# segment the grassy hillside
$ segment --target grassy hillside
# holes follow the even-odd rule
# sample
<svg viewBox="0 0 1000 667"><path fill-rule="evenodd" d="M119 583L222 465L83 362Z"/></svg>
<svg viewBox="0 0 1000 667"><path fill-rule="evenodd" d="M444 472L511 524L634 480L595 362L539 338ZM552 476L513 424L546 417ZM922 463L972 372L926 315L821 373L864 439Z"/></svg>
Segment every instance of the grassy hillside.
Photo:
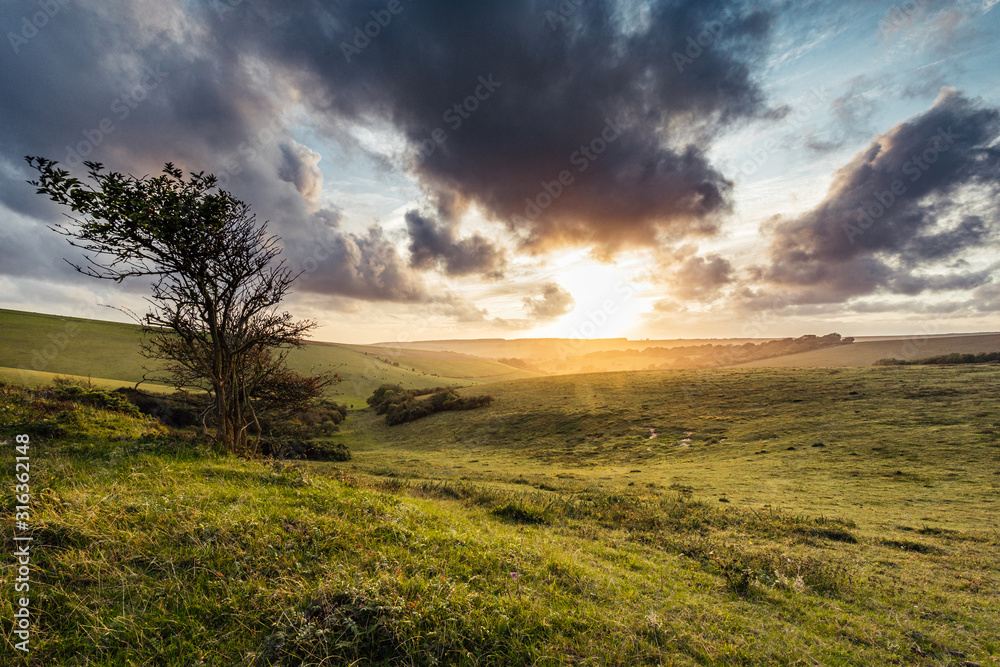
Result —
<svg viewBox="0 0 1000 667"><path fill-rule="evenodd" d="M50 385L57 379L68 380L81 385L90 385L99 389L113 389L134 386L133 382L81 376L59 373L53 373L27 370L16 368L8 368L0 367L0 382L6 382L31 387L41 387ZM172 388L154 383L146 383L142 385L148 390L169 393Z"/></svg>
<svg viewBox="0 0 1000 667"><path fill-rule="evenodd" d="M995 525L1000 517L1000 476L1000 368L991 366L842 369L780 369L614 373L555 377L494 384L464 391L467 395L487 392L495 398L491 407L464 413L445 413L390 428L372 414L360 415L344 438L356 453L356 463L374 471L415 470L435 478L529 482L529 486L574 489L591 486L616 492L637 488L691 487L700 496L756 506L771 505L809 514L838 515L891 525L913 522L942 527Z"/></svg>
<svg viewBox="0 0 1000 667"><path fill-rule="evenodd" d="M221 456L144 421L0 386L0 438L59 427L62 436L32 441L32 665L218 664L235 665L459 665L1000 664L995 602L1000 589L996 568L1000 371L993 368L905 369L629 373L531 380L490 386L498 402L480 411L441 414L390 429L370 415L353 415L343 438L355 445L355 465L248 462ZM11 485L2 486L0 499L8 515L14 504ZM0 615L12 617L12 596L2 596ZM5 580L13 576L13 559L0 560Z"/></svg>
<svg viewBox="0 0 1000 667"><path fill-rule="evenodd" d="M739 368L844 367L856 367L869 366L883 358L915 359L954 353L975 353L1000 351L1000 334L984 334L900 337L887 340L868 341L861 339L848 346L836 347L756 361L733 366Z"/></svg>
<svg viewBox="0 0 1000 667"><path fill-rule="evenodd" d="M87 377L124 384L139 382L150 362L140 355L141 330L134 325L4 310L0 310L0 370L0 376L20 382L31 382L32 373L24 374L19 370ZM301 372L334 370L345 380L331 389L330 395L338 401L359 405L381 384L389 382L411 388L432 387L447 384L469 385L499 379L515 379L538 375L493 361L457 354L433 354L403 349L370 348L315 342L289 355L289 366Z"/></svg>

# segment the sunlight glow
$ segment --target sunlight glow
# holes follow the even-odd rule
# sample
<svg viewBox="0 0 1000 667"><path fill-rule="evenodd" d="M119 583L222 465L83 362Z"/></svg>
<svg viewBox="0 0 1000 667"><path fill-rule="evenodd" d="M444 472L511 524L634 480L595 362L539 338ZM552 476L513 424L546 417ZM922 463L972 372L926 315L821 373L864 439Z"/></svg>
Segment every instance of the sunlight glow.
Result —
<svg viewBox="0 0 1000 667"><path fill-rule="evenodd" d="M616 264L596 262L585 253L575 253L564 266L557 267L557 281L574 296L575 303L573 309L551 325L537 330L537 335L587 339L627 337L634 329L639 320L639 315L649 310L649 302L637 296L646 283L636 283L636 262L624 257Z"/></svg>

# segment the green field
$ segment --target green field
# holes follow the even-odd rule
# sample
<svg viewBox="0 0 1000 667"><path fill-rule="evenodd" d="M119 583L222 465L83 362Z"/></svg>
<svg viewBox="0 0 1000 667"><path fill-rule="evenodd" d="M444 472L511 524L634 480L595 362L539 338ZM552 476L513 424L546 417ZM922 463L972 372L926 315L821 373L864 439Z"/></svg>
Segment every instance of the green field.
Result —
<svg viewBox="0 0 1000 667"><path fill-rule="evenodd" d="M145 374L144 368L157 366L140 355L141 329L134 325L6 310L0 310L0 378L20 382L31 382L32 373L24 374L19 371L41 372L92 378L118 386L138 383ZM497 362L455 353L310 342L302 349L293 350L289 356L289 367L304 373L328 371L338 372L343 381L330 389L330 396L338 401L359 406L382 383L398 384L406 388L424 388L445 385L472 385L495 380L524 378L538 375Z"/></svg>
<svg viewBox="0 0 1000 667"><path fill-rule="evenodd" d="M354 410L334 437L354 453L350 463L246 461L225 455L155 422L72 402L43 387L58 373L109 379L93 383L111 388L137 370L136 359L110 350L138 344L134 328L83 322L64 343L57 335L70 319L2 312L0 380L42 387L34 390L0 383L0 436L13 471L13 435L31 433L33 653L19 664L42 665L695 665L1000 665L998 549L1000 545L1000 365L782 368L627 372L495 380L519 373L505 364L443 351L312 344L291 361L298 369L332 368L349 378L336 389L358 402L382 381L418 387L460 382L466 395L489 393L492 405L467 412L445 412L393 427L369 410ZM17 370L47 340L62 347L45 371ZM0 492L7 517L17 504L9 483ZM1 616L13 615L12 594L0 597ZM16 566L7 557L0 567L9 582Z"/></svg>
<svg viewBox="0 0 1000 667"><path fill-rule="evenodd" d="M55 433L32 444L34 649L28 664L461 665L1000 664L996 609L1000 462L1000 367L968 366L620 373L521 380L466 389L467 394L487 391L497 399L484 410L437 415L391 428L371 412L353 412L338 438L351 446L355 458L349 464L248 462L211 451L155 424L0 386L0 419L6 439L18 432ZM13 614L11 595L0 601L3 617ZM4 485L3 507L13 508L12 488Z"/></svg>
<svg viewBox="0 0 1000 667"><path fill-rule="evenodd" d="M793 368L863 367L870 366L881 359L892 358L913 360L954 353L979 353L1000 351L1000 333L958 335L894 337L886 340L858 341L850 345L834 347L750 362L733 366L737 368Z"/></svg>
<svg viewBox="0 0 1000 667"><path fill-rule="evenodd" d="M866 522L917 522L968 529L995 525L1000 513L1000 368L990 365L958 368L782 369L615 373L567 376L495 384L465 391L473 394L487 391L496 398L491 408L465 413L440 414L417 422L388 427L372 413L361 414L343 437L356 453L356 462L374 470L417 469L434 478L494 479L574 490L592 486L617 492L636 487L683 485L714 501L723 496L735 503L779 507L815 515L849 514Z"/></svg>

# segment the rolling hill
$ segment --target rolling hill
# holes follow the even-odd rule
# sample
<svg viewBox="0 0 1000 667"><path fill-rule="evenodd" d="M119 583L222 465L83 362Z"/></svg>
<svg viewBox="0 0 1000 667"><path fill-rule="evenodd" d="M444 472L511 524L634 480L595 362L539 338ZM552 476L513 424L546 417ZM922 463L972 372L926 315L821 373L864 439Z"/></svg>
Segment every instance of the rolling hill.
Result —
<svg viewBox="0 0 1000 667"><path fill-rule="evenodd" d="M977 334L920 336L904 336L872 340L858 339L852 345L828 348L750 362L733 366L735 368L850 367L870 366L880 359L893 358L912 360L952 353L975 353L1000 351L1000 334L994 333Z"/></svg>
<svg viewBox="0 0 1000 667"><path fill-rule="evenodd" d="M30 385L46 384L57 374L97 379L101 386L119 386L135 384L143 378L145 367L151 363L140 355L141 328L135 325L7 310L0 310L0 379ZM472 385L486 382L534 377L538 374L491 360L455 353L310 342L304 348L290 352L289 367L300 372L334 371L344 380L330 389L329 395L336 400L360 407L375 388L384 383L398 384L406 388L421 388L445 385Z"/></svg>

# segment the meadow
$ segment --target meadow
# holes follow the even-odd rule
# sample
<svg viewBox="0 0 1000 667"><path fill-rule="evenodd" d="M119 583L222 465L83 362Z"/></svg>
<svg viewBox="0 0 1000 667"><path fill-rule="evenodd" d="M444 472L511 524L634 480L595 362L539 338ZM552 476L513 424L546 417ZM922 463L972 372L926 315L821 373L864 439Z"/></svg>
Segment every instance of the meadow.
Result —
<svg viewBox="0 0 1000 667"><path fill-rule="evenodd" d="M218 452L191 433L173 431L151 419L81 401L44 383L0 384L0 436L13 471L13 435L31 433L31 653L21 657L5 635L4 656L31 665L999 665L1000 365L762 368L527 377L490 383L490 360L447 356L449 377L473 369L459 394L491 395L490 405L466 412L444 412L391 427L359 400L331 441L347 444L352 461L341 462L244 460ZM443 385L433 364L441 351L387 354L353 346L330 346L329 355L377 356L390 379L408 353L421 380ZM12 483L0 488L5 517L16 505ZM12 618L15 594L0 596L3 618ZM78 337L82 352L112 339ZM17 567L9 556L0 562L6 582ZM83 370L67 361L48 372ZM105 376L129 370L94 368Z"/></svg>
<svg viewBox="0 0 1000 667"><path fill-rule="evenodd" d="M997 490L1000 459L997 416L999 370L987 367L621 373L539 379L488 385L494 404L471 412L441 414L391 428L368 411L353 411L339 436L355 454L350 463L244 461L220 454L152 421L54 399L49 391L3 386L0 404L5 439L49 421L60 425L60 436L32 440L35 642L27 664L390 665L998 664ZM5 618L13 612L9 594L0 603ZM4 487L3 506L11 510L14 495Z"/></svg>
<svg viewBox="0 0 1000 667"><path fill-rule="evenodd" d="M0 309L0 381L35 386L47 384L59 375L90 380L102 387L131 386L144 379L147 367L155 371L160 366L140 354L141 328L135 325ZM337 372L342 380L330 390L329 397L339 402L363 406L366 398L381 384L390 383L409 388L427 388L451 384L471 385L499 380L532 377L540 375L492 360L446 351L432 352L401 347L346 345L310 341L303 348L292 350L288 356L289 367L302 373ZM142 385L153 391L162 390L163 385L153 382Z"/></svg>

